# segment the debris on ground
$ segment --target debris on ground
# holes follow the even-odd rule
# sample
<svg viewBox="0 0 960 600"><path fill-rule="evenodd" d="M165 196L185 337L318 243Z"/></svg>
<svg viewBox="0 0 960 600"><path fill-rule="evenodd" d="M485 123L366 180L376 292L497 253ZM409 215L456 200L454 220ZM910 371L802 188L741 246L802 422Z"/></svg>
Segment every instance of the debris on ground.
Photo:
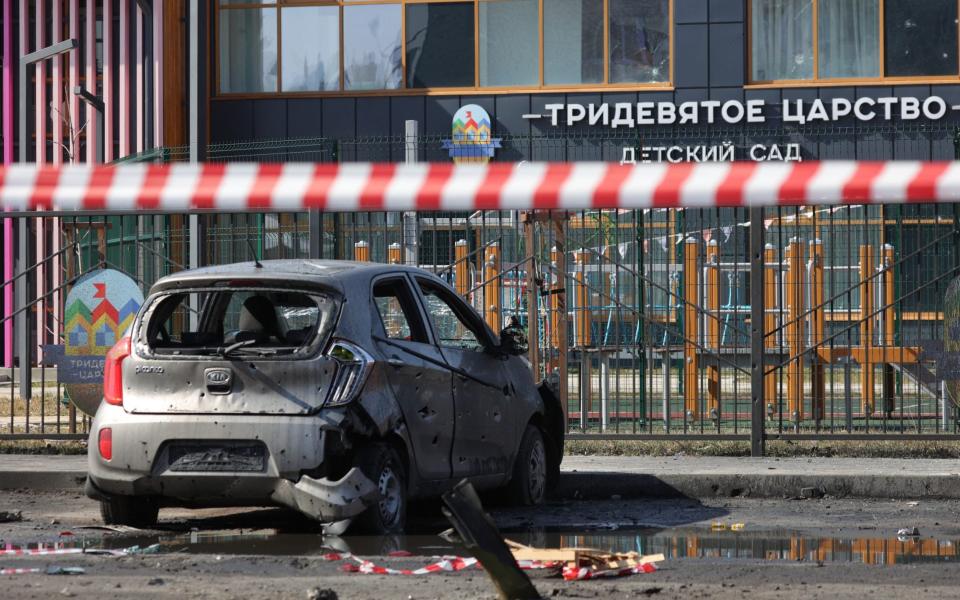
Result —
<svg viewBox="0 0 960 600"><path fill-rule="evenodd" d="M526 546L510 540L505 540L515 558L522 568L534 568L557 569L566 580L596 579L602 577L613 577L652 572L656 570L656 563L665 560L664 554L650 555L641 555L637 552L615 553L589 548L542 549Z"/></svg>
<svg viewBox="0 0 960 600"><path fill-rule="evenodd" d="M824 490L820 488L816 487L802 487L800 493L801 498L806 499L816 499L823 498L825 494Z"/></svg>
<svg viewBox="0 0 960 600"><path fill-rule="evenodd" d="M48 575L81 575L86 573L85 569L81 567L59 566L50 566L43 572Z"/></svg>
<svg viewBox="0 0 960 600"><path fill-rule="evenodd" d="M0 523L19 522L23 520L21 511L0 511Z"/></svg>
<svg viewBox="0 0 960 600"><path fill-rule="evenodd" d="M148 579L147 585L150 586L158 586L165 585L165 581L161 578L157 577L158 578L153 578L149 580Z"/></svg>
<svg viewBox="0 0 960 600"><path fill-rule="evenodd" d="M316 587L307 591L307 600L338 600L338 595L333 589L323 589Z"/></svg>
<svg viewBox="0 0 960 600"><path fill-rule="evenodd" d="M920 533L917 527L908 528L902 528L897 531L897 537L899 541L905 541L909 538L915 537L919 537Z"/></svg>

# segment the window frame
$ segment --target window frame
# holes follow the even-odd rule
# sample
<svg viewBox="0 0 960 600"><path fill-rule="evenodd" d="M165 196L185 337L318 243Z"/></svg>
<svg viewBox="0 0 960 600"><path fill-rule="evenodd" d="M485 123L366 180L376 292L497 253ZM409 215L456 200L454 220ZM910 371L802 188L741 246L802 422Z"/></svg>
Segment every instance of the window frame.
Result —
<svg viewBox="0 0 960 600"><path fill-rule="evenodd" d="M819 16L819 5L821 0L811 0L812 10L813 78L807 79L753 80L753 0L747 0L745 28L746 42L746 82L745 89L769 89L774 88L856 86L955 83L960 81L960 23L958 23L957 49L958 53L958 69L955 75L886 76L886 37L885 32L886 0L878 0L879 36L878 56L880 75L876 77L852 77L832 78L820 77ZM960 0L957 0L958 10L958 17L960 17Z"/></svg>
<svg viewBox="0 0 960 600"><path fill-rule="evenodd" d="M537 59L538 84L519 86L481 86L479 81L480 73L479 4L487 0L275 0L271 3L260 1L247 4L221 4L219 0L212 0L212 20L213 42L210 53L213 62L213 92L210 100L289 97L294 98L355 97L393 95L400 96L461 95L468 93L508 94L554 92L559 93L637 91L668 91L674 89L675 73L675 0L660 0L667 3L668 38L668 72L665 81L641 83L610 83L610 0L603 0L603 83L547 85L544 81L544 0L537 0L538 8L537 26L539 55ZM474 84L470 86L412 88L407 86L406 6L414 4L447 4L451 3L473 4L474 52ZM282 10L286 7L301 7L306 6L339 6L339 90L282 92ZM399 88L359 90L346 89L344 77L344 7L357 5L399 5L401 14L400 42L402 78ZM220 15L221 11L273 8L277 11L277 91L255 92L221 92L220 29Z"/></svg>

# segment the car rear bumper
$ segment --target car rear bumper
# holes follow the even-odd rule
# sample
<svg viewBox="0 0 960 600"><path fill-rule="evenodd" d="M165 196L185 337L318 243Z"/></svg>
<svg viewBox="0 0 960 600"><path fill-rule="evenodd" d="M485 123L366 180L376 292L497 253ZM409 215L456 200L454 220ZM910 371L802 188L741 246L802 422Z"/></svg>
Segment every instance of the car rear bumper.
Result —
<svg viewBox="0 0 960 600"><path fill-rule="evenodd" d="M167 505L202 506L286 505L321 521L339 521L358 515L376 498L376 486L357 469L352 469L340 479L314 478L303 473L321 469L323 462L324 434L337 424L322 417L248 415L224 415L128 414L120 407L102 405L92 425L89 443L87 496L99 499L117 495L152 497ZM226 452L224 460L184 462L176 459L170 448L179 445L204 448L263 447L254 465L240 459L235 466ZM112 458L108 461L101 456L98 445L99 431L105 428L112 429Z"/></svg>

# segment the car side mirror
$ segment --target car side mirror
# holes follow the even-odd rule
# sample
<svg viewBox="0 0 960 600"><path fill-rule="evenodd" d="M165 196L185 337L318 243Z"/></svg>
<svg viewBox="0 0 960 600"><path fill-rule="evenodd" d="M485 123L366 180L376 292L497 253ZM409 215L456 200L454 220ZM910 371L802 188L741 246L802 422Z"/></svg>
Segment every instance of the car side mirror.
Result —
<svg viewBox="0 0 960 600"><path fill-rule="evenodd" d="M500 343L499 350L506 355L517 356L525 354L529 351L529 346L526 334L519 325L511 325L501 330L500 335Z"/></svg>

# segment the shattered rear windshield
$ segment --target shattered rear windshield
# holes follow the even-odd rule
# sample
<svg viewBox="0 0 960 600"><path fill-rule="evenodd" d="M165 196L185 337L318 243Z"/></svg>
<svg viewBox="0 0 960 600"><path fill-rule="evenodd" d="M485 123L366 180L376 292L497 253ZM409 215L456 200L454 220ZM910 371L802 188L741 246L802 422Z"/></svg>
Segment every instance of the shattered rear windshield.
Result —
<svg viewBox="0 0 960 600"><path fill-rule="evenodd" d="M141 328L140 338L154 354L175 355L221 355L243 354L264 356L310 354L325 341L332 328L337 306L333 298L322 293L258 288L208 291L187 291L162 295L152 302L144 316L145 326Z"/></svg>

